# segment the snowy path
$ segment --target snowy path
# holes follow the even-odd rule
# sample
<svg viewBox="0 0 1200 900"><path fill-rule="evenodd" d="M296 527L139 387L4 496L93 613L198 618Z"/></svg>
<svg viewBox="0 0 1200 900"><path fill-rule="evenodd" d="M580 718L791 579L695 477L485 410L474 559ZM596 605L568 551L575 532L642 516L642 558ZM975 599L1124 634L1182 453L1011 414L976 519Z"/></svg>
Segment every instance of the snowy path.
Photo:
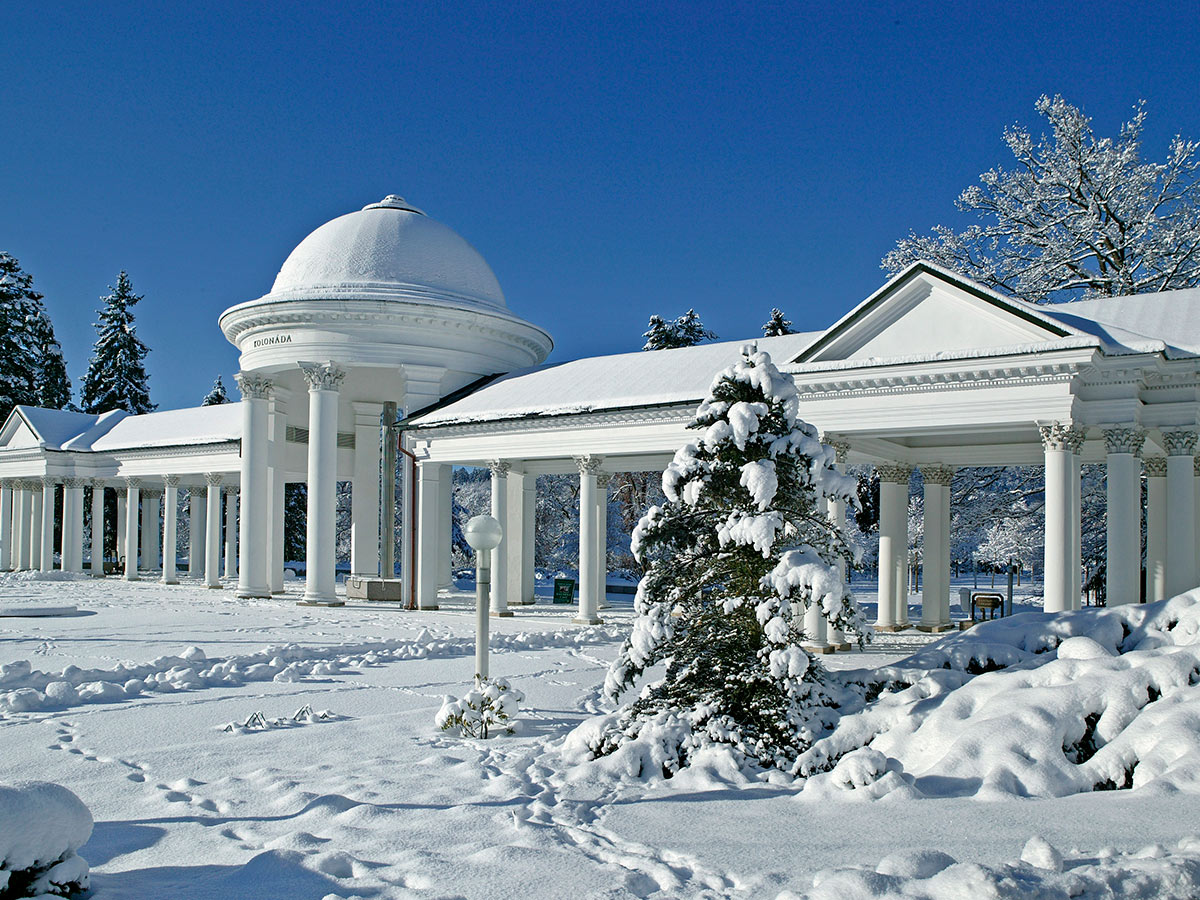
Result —
<svg viewBox="0 0 1200 900"><path fill-rule="evenodd" d="M1043 834L1064 851L1134 850L1154 841L1168 846L1200 828L1200 802L1193 796L1084 795L1058 800L984 803L970 799L822 804L798 802L788 785L737 786L705 772L676 783L628 786L562 771L552 745L576 723L600 709L597 691L628 614L614 610L612 628L565 629L566 611L536 608L493 623L497 638L492 670L509 678L529 696L520 734L486 742L462 741L436 732L432 719L444 693L460 692L471 672L472 622L466 607L419 614L380 609L316 610L295 607L289 600L237 601L229 593L116 582L44 582L0 577L0 601L75 603L86 614L65 619L0 619L0 662L11 674L0 690L43 690L49 682L13 662L59 674L67 664L112 672L121 660L161 673L190 668L196 679L177 673L173 688L87 698L0 714L0 782L39 777L67 785L96 815L95 833L81 853L93 866L94 900L370 897L670 898L674 897L754 898L806 892L817 869L876 861L899 850L937 848L963 861L996 866L1015 859L1032 833ZM884 636L871 653L832 657L836 667L890 664L928 639L910 633ZM259 712L287 726L225 733L222 726ZM330 720L291 721L304 706L334 713ZM57 678L86 685L103 679L99 672ZM192 645L205 659L180 657ZM293 644L286 652L263 646Z"/></svg>

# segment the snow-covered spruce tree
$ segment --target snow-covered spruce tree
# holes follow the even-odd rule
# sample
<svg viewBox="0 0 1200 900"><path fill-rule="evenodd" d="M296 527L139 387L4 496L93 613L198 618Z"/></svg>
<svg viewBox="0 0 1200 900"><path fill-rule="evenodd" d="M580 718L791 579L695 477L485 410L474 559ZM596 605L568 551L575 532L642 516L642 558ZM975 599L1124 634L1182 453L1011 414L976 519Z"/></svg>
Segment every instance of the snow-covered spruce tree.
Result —
<svg viewBox="0 0 1200 900"><path fill-rule="evenodd" d="M61 347L57 340L48 314L42 308L30 320L29 335L36 362L33 377L37 405L51 409L65 409L71 407L71 385Z"/></svg>
<svg viewBox="0 0 1200 900"><path fill-rule="evenodd" d="M31 276L22 270L18 261L6 252L0 252L0 419L6 418L16 404L38 405L38 398L36 382L37 358L31 338L30 324L35 321L42 310L42 295L33 289Z"/></svg>
<svg viewBox="0 0 1200 900"><path fill-rule="evenodd" d="M1122 126L1118 138L1097 138L1085 113L1060 97L1041 96L1035 110L1051 125L1052 134L1035 140L1021 125L1006 129L1003 137L1017 164L1011 169L992 168L958 197L957 208L985 220L960 232L939 224L929 236L912 233L882 260L882 268L893 274L920 258L938 263L1008 294L1039 303L1177 289L1200 286L1200 143L1176 137L1170 142L1165 163L1142 162L1140 151L1145 112L1140 102L1132 119Z"/></svg>
<svg viewBox="0 0 1200 900"><path fill-rule="evenodd" d="M823 685L819 666L802 646L804 613L810 603L818 603L831 623L861 637L866 627L838 571L837 560L849 552L844 539L818 506L821 497L853 503L857 480L836 471L834 450L821 442L814 428L798 418L798 397L793 381L778 371L767 354L748 347L739 362L719 374L690 426L703 434L680 450L662 477L666 503L649 509L635 530L631 549L646 570L638 588L634 628L604 682L606 694L615 700L650 667L665 662L665 678L648 685L589 739L592 754L605 755L642 736L662 747L666 776L686 765L692 752L713 743L730 745L748 761L785 770L826 722L833 701Z"/></svg>
<svg viewBox="0 0 1200 900"><path fill-rule="evenodd" d="M220 376L215 379L212 389L203 399L201 405L204 406L221 405L229 402L229 400L226 389Z"/></svg>
<svg viewBox="0 0 1200 900"><path fill-rule="evenodd" d="M101 299L106 305L99 312L100 320L95 326L99 334L81 389L81 408L88 413L101 413L116 409L123 409L132 414L148 413L157 407L150 402L148 378L143 362L149 350L136 334L133 308L143 297L133 292L131 281L125 271L120 271L116 288L110 288L111 293Z"/></svg>
<svg viewBox="0 0 1200 900"><path fill-rule="evenodd" d="M772 308L770 317L767 323L762 326L763 336L768 337L795 334L791 320L787 320L781 310L777 308Z"/></svg>
<svg viewBox="0 0 1200 900"><path fill-rule="evenodd" d="M717 334L704 326L694 309L689 309L685 314L670 322L665 321L661 316L652 315L648 323L648 329L643 335L645 342L642 349L646 351L669 349L692 346L707 340L717 340Z"/></svg>

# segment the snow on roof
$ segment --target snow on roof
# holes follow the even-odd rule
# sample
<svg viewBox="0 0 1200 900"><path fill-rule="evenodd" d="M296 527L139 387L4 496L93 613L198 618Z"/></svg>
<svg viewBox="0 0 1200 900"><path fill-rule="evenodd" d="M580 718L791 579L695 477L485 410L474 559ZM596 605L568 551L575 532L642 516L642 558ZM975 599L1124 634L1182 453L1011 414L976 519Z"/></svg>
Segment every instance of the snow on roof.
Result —
<svg viewBox="0 0 1200 900"><path fill-rule="evenodd" d="M1041 308L1043 312L1070 326L1097 336L1120 352L1161 352L1165 350L1172 356L1200 356L1200 288L1171 291L1079 301Z"/></svg>
<svg viewBox="0 0 1200 900"><path fill-rule="evenodd" d="M22 405L17 405L14 411L22 417L47 449L61 449L73 439L94 427L100 417L95 415L66 410L47 409Z"/></svg>
<svg viewBox="0 0 1200 900"><path fill-rule="evenodd" d="M205 444L239 440L242 432L242 404L238 402L201 407L172 410L125 417L90 445L90 449L100 452L131 448Z"/></svg>
<svg viewBox="0 0 1200 900"><path fill-rule="evenodd" d="M537 415L559 415L617 408L700 401L707 393L715 374L738 360L742 346L753 342L779 362L794 357L821 333L811 332L745 341L727 341L668 350L644 351L585 358L521 370L504 375L457 401L414 418L415 427L520 418Z"/></svg>

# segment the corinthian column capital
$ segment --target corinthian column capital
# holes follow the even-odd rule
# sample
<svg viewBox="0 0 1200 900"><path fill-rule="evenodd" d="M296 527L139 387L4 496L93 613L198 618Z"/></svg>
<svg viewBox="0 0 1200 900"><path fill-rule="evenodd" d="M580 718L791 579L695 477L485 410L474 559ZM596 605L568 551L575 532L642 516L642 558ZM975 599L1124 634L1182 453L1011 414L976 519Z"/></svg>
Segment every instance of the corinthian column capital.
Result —
<svg viewBox="0 0 1200 900"><path fill-rule="evenodd" d="M309 386L309 391L338 391L346 375L346 371L330 361L323 363L310 363L300 362L299 366Z"/></svg>
<svg viewBox="0 0 1200 900"><path fill-rule="evenodd" d="M1055 422L1038 426L1042 438L1044 449L1049 450L1066 450L1076 454L1082 447L1086 436L1086 428L1069 423Z"/></svg>
<svg viewBox="0 0 1200 900"><path fill-rule="evenodd" d="M267 400L271 399L274 386L272 381L261 376L250 373L239 372L234 376L238 387L244 399L250 400L252 399Z"/></svg>
<svg viewBox="0 0 1200 900"><path fill-rule="evenodd" d="M1118 427L1105 428L1103 432L1107 454L1131 454L1136 456L1140 455L1146 436L1146 432L1138 426L1122 426Z"/></svg>
<svg viewBox="0 0 1200 900"><path fill-rule="evenodd" d="M1161 432L1164 447L1168 456L1189 456L1194 455L1197 442L1197 432L1192 428L1163 428Z"/></svg>

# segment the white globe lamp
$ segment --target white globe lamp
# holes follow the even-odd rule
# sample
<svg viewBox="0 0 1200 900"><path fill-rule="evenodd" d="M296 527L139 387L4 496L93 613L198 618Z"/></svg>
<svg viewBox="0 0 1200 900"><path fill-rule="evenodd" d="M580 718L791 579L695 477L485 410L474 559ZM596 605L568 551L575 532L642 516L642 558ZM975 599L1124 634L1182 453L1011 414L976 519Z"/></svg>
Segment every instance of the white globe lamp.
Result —
<svg viewBox="0 0 1200 900"><path fill-rule="evenodd" d="M481 515L470 518L465 529L465 537L468 543L476 552L476 599L477 605L476 680L488 677L489 609L490 605L490 567L491 551L498 547L503 537L503 530L498 520L490 515Z"/></svg>

